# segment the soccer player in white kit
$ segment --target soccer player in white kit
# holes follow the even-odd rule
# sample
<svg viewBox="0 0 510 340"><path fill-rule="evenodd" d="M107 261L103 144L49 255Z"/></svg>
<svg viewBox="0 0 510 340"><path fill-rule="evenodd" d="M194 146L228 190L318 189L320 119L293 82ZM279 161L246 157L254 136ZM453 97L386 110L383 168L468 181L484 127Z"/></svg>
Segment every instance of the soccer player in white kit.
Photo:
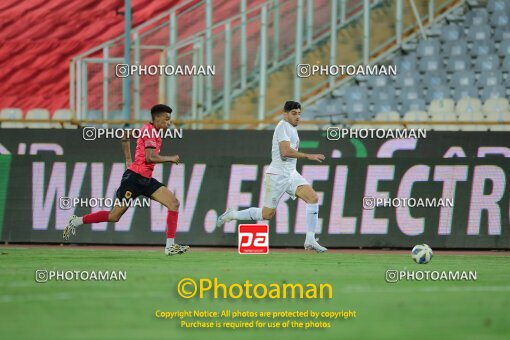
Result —
<svg viewBox="0 0 510 340"><path fill-rule="evenodd" d="M216 226L221 227L227 222L234 220L269 220L273 218L276 212L276 208L283 194L287 193L292 199L299 198L306 202L306 216L307 230L304 248L318 252L324 252L328 249L320 245L315 238L315 230L318 223L318 213L319 207L317 194L310 185L296 170L297 159L307 159L321 163L326 157L321 154L309 154L298 152L299 144L299 138L296 127L299 123L301 112L301 104L294 101L287 101L284 106L283 120L279 122L274 132L272 142L272 161L266 172L264 183L265 191L264 208L253 207L239 211L228 210L218 217Z"/></svg>

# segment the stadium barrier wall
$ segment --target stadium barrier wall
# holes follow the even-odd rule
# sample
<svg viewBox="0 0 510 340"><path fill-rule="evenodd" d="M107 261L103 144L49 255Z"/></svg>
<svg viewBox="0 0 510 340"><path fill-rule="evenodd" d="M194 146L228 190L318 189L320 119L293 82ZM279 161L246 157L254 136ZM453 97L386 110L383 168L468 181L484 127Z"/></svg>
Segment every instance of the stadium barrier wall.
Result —
<svg viewBox="0 0 510 340"><path fill-rule="evenodd" d="M320 205L318 235L327 247L409 247L418 243L427 243L434 248L510 249L510 212L508 180L510 173L510 140L507 132L429 132L424 139L345 139L334 141L327 140L325 133L302 131L300 135L300 151L326 154L327 160L321 164L304 161L298 161L298 169L319 194ZM9 242L61 243L63 230L70 215L82 215L103 209L80 208L64 210L59 207L59 197L101 198L114 197L125 167L120 141L111 139L84 141L79 130L30 130L2 129L0 135L0 168L5 182L0 182L0 222L1 241ZM214 227L216 216L228 208L242 208L262 205L264 168L269 165L272 131L183 131L183 139L163 140L162 154L179 154L183 163L179 165L157 165L153 175L175 192L181 203L179 216L178 239L182 243L207 246L237 246L236 225L233 221L218 231ZM122 244L164 244L166 208L153 201L150 207L130 208L118 223L104 223L81 227L71 243ZM270 222L270 246L302 246L306 226L304 202L292 200L284 194L274 220ZM378 197L386 195L392 198L447 198L452 200L453 207L389 207L363 208L363 196ZM131 145L134 153L135 141Z"/></svg>

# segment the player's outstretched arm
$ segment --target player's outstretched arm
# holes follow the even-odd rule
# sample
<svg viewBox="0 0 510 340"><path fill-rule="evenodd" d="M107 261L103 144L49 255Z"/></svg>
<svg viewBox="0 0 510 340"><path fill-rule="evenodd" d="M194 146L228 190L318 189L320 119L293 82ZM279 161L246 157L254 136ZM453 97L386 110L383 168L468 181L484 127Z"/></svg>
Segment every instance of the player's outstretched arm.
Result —
<svg viewBox="0 0 510 340"><path fill-rule="evenodd" d="M290 147L290 142L288 141L283 141L279 143L280 153L282 157L289 158L306 159L319 162L320 164L325 158L326 157L322 154L310 154L299 152L294 149Z"/></svg>
<svg viewBox="0 0 510 340"><path fill-rule="evenodd" d="M180 159L178 155L168 156L164 156L156 153L154 149L150 148L145 150L145 156L146 162L151 163L164 163L169 162L173 163L178 164L180 163Z"/></svg>
<svg viewBox="0 0 510 340"><path fill-rule="evenodd" d="M127 134L122 137L122 147L124 155L126 162L126 166L129 167L132 163L132 158L130 148L130 142L129 137L131 137Z"/></svg>

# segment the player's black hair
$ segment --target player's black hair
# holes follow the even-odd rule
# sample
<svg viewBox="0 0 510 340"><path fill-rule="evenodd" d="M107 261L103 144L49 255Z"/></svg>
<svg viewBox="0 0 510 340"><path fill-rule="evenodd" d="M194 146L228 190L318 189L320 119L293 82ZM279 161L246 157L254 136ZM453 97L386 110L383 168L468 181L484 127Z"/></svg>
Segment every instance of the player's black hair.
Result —
<svg viewBox="0 0 510 340"><path fill-rule="evenodd" d="M154 118L155 116L161 113L165 113L166 112L170 114L171 114L173 110L168 106L163 104L156 104L158 105L154 105L151 109L151 115L154 120Z"/></svg>
<svg viewBox="0 0 510 340"><path fill-rule="evenodd" d="M288 112L294 109L301 109L301 104L299 102L293 101L287 101L284 106L284 111L287 112Z"/></svg>

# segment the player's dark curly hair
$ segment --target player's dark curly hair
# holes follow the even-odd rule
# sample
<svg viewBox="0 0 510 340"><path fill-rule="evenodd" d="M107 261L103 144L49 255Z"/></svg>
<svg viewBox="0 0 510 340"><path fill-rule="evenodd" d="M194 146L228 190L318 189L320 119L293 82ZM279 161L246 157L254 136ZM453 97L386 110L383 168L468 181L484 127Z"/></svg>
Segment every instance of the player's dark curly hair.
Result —
<svg viewBox="0 0 510 340"><path fill-rule="evenodd" d="M299 102L293 101L287 101L284 106L284 111L287 112L288 112L294 109L301 109L301 104Z"/></svg>
<svg viewBox="0 0 510 340"><path fill-rule="evenodd" d="M165 113L166 112L170 114L171 114L173 110L168 106L163 104L156 104L158 105L154 105L151 109L151 115L154 120L154 118L155 116L161 113Z"/></svg>

